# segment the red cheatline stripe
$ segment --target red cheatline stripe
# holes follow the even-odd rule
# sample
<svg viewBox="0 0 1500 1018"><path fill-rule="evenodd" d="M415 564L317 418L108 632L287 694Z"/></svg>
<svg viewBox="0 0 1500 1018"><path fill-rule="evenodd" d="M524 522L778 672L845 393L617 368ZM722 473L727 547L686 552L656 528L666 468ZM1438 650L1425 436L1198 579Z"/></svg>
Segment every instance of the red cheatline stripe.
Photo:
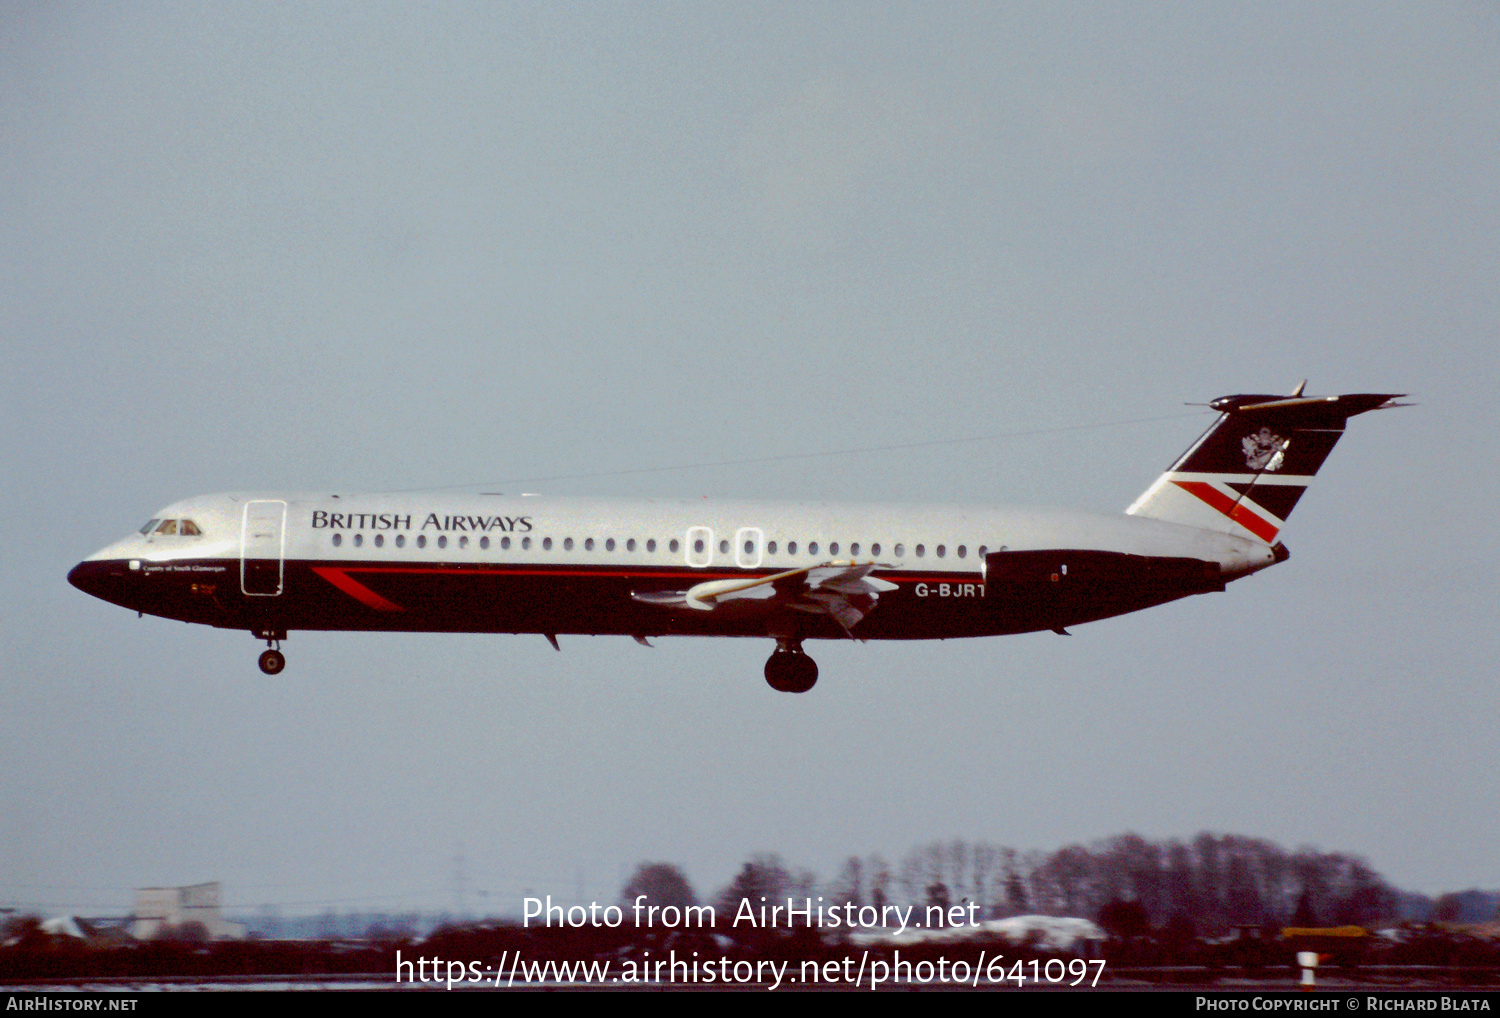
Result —
<svg viewBox="0 0 1500 1018"><path fill-rule="evenodd" d="M347 577L347 573L371 573L383 575L501 576L506 577L597 577L617 579L687 580L695 582L722 579L755 578L772 574L768 570L729 572L709 569L664 571L576 568L565 566L530 568L465 564L457 567L433 566L355 565L336 567L313 567L315 571L337 572L353 583L358 583ZM889 574L881 572L872 575L897 582L963 582L966 578L982 576L978 569L969 571Z"/></svg>
<svg viewBox="0 0 1500 1018"><path fill-rule="evenodd" d="M330 567L314 567L314 572L346 593L370 607L380 611L391 612L399 612L405 609L351 578L343 570Z"/></svg>
<svg viewBox="0 0 1500 1018"><path fill-rule="evenodd" d="M1197 482L1174 480L1175 484L1225 515L1266 542L1273 543L1278 533L1278 527L1249 509L1243 501L1236 502L1206 482Z"/></svg>
<svg viewBox="0 0 1500 1018"><path fill-rule="evenodd" d="M401 612L407 610L349 576L349 572L375 573L385 575L408 574L438 574L450 576L559 576L567 577L590 576L621 578L690 579L700 582L705 580L743 577L747 574L703 571L667 573L637 572L626 570L604 570L556 568L542 570L497 568L457 569L438 567L396 567L375 565L341 567L313 566L312 571L344 592L370 607L384 612ZM896 574L887 578L899 583L940 582L959 582L968 577L979 578L977 573Z"/></svg>

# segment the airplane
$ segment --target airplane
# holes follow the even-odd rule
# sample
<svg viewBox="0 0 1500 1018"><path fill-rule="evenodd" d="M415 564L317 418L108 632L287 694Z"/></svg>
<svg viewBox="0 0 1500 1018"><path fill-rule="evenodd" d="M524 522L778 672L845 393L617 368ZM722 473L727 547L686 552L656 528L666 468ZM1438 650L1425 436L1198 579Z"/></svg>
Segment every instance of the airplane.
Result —
<svg viewBox="0 0 1500 1018"><path fill-rule="evenodd" d="M586 499L529 495L416 493L326 494L236 493L189 498L160 510L139 531L91 555L69 572L69 582L87 593L144 614L250 632L267 643L258 665L269 676L286 667L280 644L290 630L425 631L542 634L558 649L558 634L625 635L649 647L648 638L679 635L758 637L776 640L763 674L773 690L798 693L813 689L819 670L802 643L819 639L893 640L971 637L1054 631L1211 591L1289 558L1279 537L1283 524L1353 415L1398 406L1399 393L1304 397L1305 380L1291 395L1237 394L1211 401L1215 422L1122 515L973 506Z"/></svg>

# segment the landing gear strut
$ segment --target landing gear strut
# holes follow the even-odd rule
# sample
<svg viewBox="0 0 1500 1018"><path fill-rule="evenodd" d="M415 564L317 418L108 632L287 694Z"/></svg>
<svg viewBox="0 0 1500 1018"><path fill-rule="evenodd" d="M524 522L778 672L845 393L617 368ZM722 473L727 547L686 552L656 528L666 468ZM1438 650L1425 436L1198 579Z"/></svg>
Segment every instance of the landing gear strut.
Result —
<svg viewBox="0 0 1500 1018"><path fill-rule="evenodd" d="M766 680L773 689L779 692L800 693L810 691L817 681L818 669L814 660L801 650L801 640L778 639L778 646L766 663L764 672Z"/></svg>
<svg viewBox="0 0 1500 1018"><path fill-rule="evenodd" d="M260 630L254 633L257 637L265 639L269 649L265 650L259 657L258 662L261 671L268 675L277 675L284 669L286 662L285 656L280 649L280 641L285 638L285 631Z"/></svg>

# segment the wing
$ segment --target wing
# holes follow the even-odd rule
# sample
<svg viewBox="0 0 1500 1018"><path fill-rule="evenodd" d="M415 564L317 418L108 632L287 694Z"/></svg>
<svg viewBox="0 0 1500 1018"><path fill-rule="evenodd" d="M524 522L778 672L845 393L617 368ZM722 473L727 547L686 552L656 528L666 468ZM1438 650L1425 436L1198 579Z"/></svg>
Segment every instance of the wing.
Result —
<svg viewBox="0 0 1500 1018"><path fill-rule="evenodd" d="M753 598L803 612L830 615L852 639L851 628L873 609L880 593L896 590L897 584L870 575L876 568L889 568L876 563L831 562L754 578L705 581L684 591L632 592L632 599L642 603L707 611L730 601Z"/></svg>

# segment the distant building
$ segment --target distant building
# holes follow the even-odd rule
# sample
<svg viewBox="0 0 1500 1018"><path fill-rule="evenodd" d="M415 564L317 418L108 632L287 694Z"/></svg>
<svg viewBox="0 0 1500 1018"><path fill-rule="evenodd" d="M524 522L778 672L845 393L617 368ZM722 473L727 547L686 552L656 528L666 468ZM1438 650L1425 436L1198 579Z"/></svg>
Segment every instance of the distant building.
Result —
<svg viewBox="0 0 1500 1018"><path fill-rule="evenodd" d="M248 930L245 925L224 920L221 916L221 886L217 881L190 886L146 888L137 889L131 934L142 941L164 935L189 939L199 935L208 940L244 939Z"/></svg>

